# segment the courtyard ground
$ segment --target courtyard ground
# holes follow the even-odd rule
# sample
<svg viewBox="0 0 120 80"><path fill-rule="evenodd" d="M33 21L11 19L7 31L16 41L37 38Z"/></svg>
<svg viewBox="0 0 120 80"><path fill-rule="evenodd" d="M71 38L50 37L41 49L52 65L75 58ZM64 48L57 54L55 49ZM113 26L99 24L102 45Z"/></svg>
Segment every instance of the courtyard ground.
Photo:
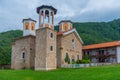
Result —
<svg viewBox="0 0 120 80"><path fill-rule="evenodd" d="M110 66L106 66L92 67L87 68L71 69L59 69L51 71L42 71L26 70L0 70L0 80L120 80L120 65L108 65Z"/></svg>

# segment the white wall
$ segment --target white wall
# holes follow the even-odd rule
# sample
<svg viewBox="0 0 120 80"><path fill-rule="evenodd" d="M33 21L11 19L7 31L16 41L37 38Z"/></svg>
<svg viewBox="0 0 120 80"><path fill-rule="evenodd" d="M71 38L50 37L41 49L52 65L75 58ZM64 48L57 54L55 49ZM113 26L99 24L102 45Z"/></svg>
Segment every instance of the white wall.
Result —
<svg viewBox="0 0 120 80"><path fill-rule="evenodd" d="M118 46L117 49L117 63L120 63L120 46Z"/></svg>
<svg viewBox="0 0 120 80"><path fill-rule="evenodd" d="M23 32L23 36L32 35L36 36L35 35L35 31L28 30L24 30Z"/></svg>
<svg viewBox="0 0 120 80"><path fill-rule="evenodd" d="M97 63L97 59L96 58L92 58L91 61L93 63Z"/></svg>

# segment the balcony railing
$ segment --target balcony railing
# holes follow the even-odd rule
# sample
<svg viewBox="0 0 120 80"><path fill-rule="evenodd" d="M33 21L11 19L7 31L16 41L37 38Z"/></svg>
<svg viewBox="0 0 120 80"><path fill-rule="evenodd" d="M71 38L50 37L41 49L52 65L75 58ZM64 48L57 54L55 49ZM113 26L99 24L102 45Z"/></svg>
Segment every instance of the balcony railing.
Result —
<svg viewBox="0 0 120 80"><path fill-rule="evenodd" d="M99 54L91 54L89 55L90 59L92 57L100 58L98 57L116 57L116 54L114 53L115 54L111 53L113 54L104 53L106 54L101 54L97 53Z"/></svg>

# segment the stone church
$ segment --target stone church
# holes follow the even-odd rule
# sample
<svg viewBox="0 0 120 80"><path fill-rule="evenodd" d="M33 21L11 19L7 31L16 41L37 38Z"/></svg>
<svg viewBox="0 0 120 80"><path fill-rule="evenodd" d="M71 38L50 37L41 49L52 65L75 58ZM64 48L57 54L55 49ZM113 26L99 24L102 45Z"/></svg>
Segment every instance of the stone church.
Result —
<svg viewBox="0 0 120 80"><path fill-rule="evenodd" d="M81 61L82 57L82 46L83 42L76 30L76 29L73 28L73 25L71 21L69 20L63 20L59 22L59 32L57 32L54 28L54 16L56 15L57 11L58 10L53 7L48 5L43 5L37 8L37 12L39 16L39 27L37 30L35 27L36 21L30 18L26 19L23 19L23 36L19 38L15 39L14 43L12 45L12 49L11 68L14 69L28 69L32 68L36 70L50 70L55 69L61 67L62 64L67 64L65 61L66 54L67 55L68 55L70 59L70 63L72 63L77 60L80 59Z"/></svg>

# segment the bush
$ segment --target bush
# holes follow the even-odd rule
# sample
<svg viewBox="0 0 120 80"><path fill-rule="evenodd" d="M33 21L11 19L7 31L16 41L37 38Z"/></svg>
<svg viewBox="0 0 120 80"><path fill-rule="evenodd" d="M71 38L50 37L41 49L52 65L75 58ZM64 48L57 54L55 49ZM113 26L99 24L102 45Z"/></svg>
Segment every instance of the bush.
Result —
<svg viewBox="0 0 120 80"><path fill-rule="evenodd" d="M77 60L76 63L76 64L80 64L81 62L81 60Z"/></svg>
<svg viewBox="0 0 120 80"><path fill-rule="evenodd" d="M70 59L68 53L66 53L65 62L68 62L66 63L70 64Z"/></svg>
<svg viewBox="0 0 120 80"><path fill-rule="evenodd" d="M90 63L90 60L81 60L81 63L86 63L84 64L89 63Z"/></svg>
<svg viewBox="0 0 120 80"><path fill-rule="evenodd" d="M77 64L77 62L75 61L71 64Z"/></svg>
<svg viewBox="0 0 120 80"><path fill-rule="evenodd" d="M85 63L90 63L90 60L86 60L84 59L82 60L78 60L77 59L76 64L81 64L82 63L87 64Z"/></svg>
<svg viewBox="0 0 120 80"><path fill-rule="evenodd" d="M89 60L89 55L86 53L84 57L84 60Z"/></svg>

